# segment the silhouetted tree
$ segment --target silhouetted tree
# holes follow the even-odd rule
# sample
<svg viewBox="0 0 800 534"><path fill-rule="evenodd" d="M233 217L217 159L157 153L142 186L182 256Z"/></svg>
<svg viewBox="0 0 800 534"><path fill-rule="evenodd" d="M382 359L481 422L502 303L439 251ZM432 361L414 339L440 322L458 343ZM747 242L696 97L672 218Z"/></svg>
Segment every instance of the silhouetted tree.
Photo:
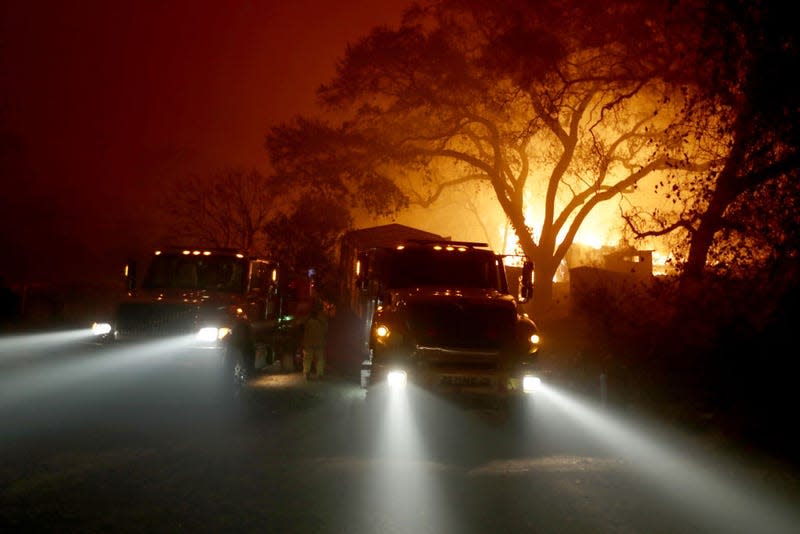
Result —
<svg viewBox="0 0 800 534"><path fill-rule="evenodd" d="M798 255L797 225L800 220L800 95L795 86L794 75L800 68L800 53L797 30L788 7L778 2L739 0L724 2L695 2L692 10L686 13L691 32L683 31L686 52L681 58L686 73L696 73L696 98L686 109L686 124L707 131L717 140L713 148L720 162L704 180L696 181L693 188L665 184L667 193L679 208L673 212L632 213L628 220L638 235L658 235L683 230L685 238L683 287L688 290L700 283L709 265L718 274L743 275L745 265L748 271Z"/></svg>
<svg viewBox="0 0 800 534"><path fill-rule="evenodd" d="M638 183L655 173L669 181L681 173L709 168L707 156L687 143L687 132L675 127L686 93L675 86L681 78L676 43L663 38L661 18L668 15L668 3L630 2L609 5L578 1L502 1L490 3L466 0L444 0L408 10L399 29L378 28L347 49L333 80L319 89L322 103L338 117L327 122L302 119L272 130L266 144L274 161L293 184L332 187L344 194L368 193L366 204L375 209L401 208L408 202L429 206L449 187L476 182L489 184L518 237L521 250L536 262L535 302L539 309L548 307L552 297L552 279L584 220L596 206L634 191Z"/></svg>
<svg viewBox="0 0 800 534"><path fill-rule="evenodd" d="M177 183L166 198L168 211L175 221L169 239L211 246L243 249L251 254L265 256L279 261L291 271L304 272L311 268L316 269L319 284L323 287L337 287L330 279L335 276L336 244L340 235L352 226L352 221L348 205L338 196L292 186L287 180L274 176L266 177L256 170L247 172L237 169L226 169L206 178L194 176Z"/></svg>
<svg viewBox="0 0 800 534"><path fill-rule="evenodd" d="M380 146L380 139L351 127L315 118L298 117L291 123L278 125L271 128L265 142L275 174L275 182L281 193L294 202L300 202L305 195L318 195L337 200L342 206L361 207L375 214L388 215L408 206L409 198L396 183L382 172L382 166L389 164Z"/></svg>
<svg viewBox="0 0 800 534"><path fill-rule="evenodd" d="M271 241L270 255L297 272L305 272L309 269L314 269L320 291L331 301L335 301L337 296L330 292L339 287L336 261L337 245L342 234L351 228L352 220L349 210L339 202L317 194L305 198L297 204L290 213L282 214L267 222L264 229Z"/></svg>
<svg viewBox="0 0 800 534"><path fill-rule="evenodd" d="M191 243L200 243L209 246L239 248L254 254L263 254L267 251L268 239L263 227L269 219L277 215L284 206L276 200L271 182L256 170L227 169L219 171L209 177L191 176L184 180L176 182L165 199L167 211L177 223L171 230L170 239L185 240Z"/></svg>

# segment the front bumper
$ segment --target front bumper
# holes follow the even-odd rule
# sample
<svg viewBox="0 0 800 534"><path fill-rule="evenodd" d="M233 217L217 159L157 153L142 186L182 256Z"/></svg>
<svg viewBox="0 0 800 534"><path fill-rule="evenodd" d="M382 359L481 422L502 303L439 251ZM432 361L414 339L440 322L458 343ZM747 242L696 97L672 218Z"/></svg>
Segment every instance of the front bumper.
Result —
<svg viewBox="0 0 800 534"><path fill-rule="evenodd" d="M200 327L192 327L182 332L175 332L165 333L161 331L153 330L122 331L111 323L95 323L91 326L93 334L91 341L98 345L143 343L174 339L187 348L198 349L221 349L225 347L231 333L231 328L207 325Z"/></svg>
<svg viewBox="0 0 800 534"><path fill-rule="evenodd" d="M394 382L401 385L410 384L435 393L451 396L459 396L503 398L533 394L546 377L533 365L517 365L507 368L499 368L495 365L477 364L473 361L460 364L452 362L435 365L428 361L394 361L373 361L369 369L369 386L385 384L391 387Z"/></svg>

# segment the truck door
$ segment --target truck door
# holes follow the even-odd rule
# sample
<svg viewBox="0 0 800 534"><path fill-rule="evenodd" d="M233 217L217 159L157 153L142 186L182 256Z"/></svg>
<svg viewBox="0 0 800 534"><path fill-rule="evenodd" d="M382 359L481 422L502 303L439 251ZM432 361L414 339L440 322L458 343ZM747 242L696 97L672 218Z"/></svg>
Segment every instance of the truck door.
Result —
<svg viewBox="0 0 800 534"><path fill-rule="evenodd" d="M272 302L275 292L273 279L275 272L272 264L262 261L255 261L250 264L250 277L248 291L246 297L246 311L254 341L262 343L268 340L275 320L269 317L274 306Z"/></svg>

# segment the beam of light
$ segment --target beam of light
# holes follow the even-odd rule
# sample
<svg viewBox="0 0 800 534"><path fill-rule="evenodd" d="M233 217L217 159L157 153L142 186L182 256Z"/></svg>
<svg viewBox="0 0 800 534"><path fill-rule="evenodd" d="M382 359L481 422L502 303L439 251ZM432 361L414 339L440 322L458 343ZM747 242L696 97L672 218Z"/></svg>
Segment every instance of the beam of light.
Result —
<svg viewBox="0 0 800 534"><path fill-rule="evenodd" d="M175 361L185 356L185 350L193 346L195 342L195 334L136 344L106 347L101 350L89 350L77 357L60 360L56 345L52 349L51 362L44 366L20 369L14 372L5 374L0 378L0 407L4 407L56 392L65 391L83 383L90 383L106 378L123 376ZM198 357L212 357L212 351L197 350Z"/></svg>
<svg viewBox="0 0 800 534"><path fill-rule="evenodd" d="M636 472L651 481L653 485L675 501L713 531L726 532L797 532L800 519L795 509L774 496L769 496L767 490L759 490L753 481L737 480L723 473L733 471L723 466L718 458L705 458L685 440L641 422L637 423L616 417L602 408L594 408L588 403L546 384L542 384L538 393L537 402L546 401L547 407L577 422L617 454L624 458Z"/></svg>
<svg viewBox="0 0 800 534"><path fill-rule="evenodd" d="M51 348L58 349L68 345L92 339L94 335L91 328L81 329L8 335L0 337L0 363L26 357L30 351L39 351Z"/></svg>
<svg viewBox="0 0 800 534"><path fill-rule="evenodd" d="M404 388L391 388L376 385L370 395L377 397L366 401L374 403L376 421L377 443L373 454L377 459L373 466L373 472L366 485L362 510L370 516L366 518L367 523L381 526L380 531L403 532L438 533L448 531L449 521L445 514L441 492L437 489L433 471L427 460L427 452L422 442L411 398L419 393L416 388L409 384Z"/></svg>

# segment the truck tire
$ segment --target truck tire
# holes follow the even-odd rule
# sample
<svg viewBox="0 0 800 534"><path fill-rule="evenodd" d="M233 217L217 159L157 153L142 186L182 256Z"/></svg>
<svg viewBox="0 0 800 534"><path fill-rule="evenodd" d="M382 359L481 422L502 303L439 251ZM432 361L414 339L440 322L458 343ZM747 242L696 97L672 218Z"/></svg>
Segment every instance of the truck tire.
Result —
<svg viewBox="0 0 800 534"><path fill-rule="evenodd" d="M295 371L295 356L292 352L284 351L281 355L281 371L284 373L291 373Z"/></svg>
<svg viewBox="0 0 800 534"><path fill-rule="evenodd" d="M268 366L272 366L276 361L277 359L277 355L275 350L273 346L269 345L268 344L266 350L267 356L266 360Z"/></svg>
<svg viewBox="0 0 800 534"><path fill-rule="evenodd" d="M223 368L223 385L227 392L237 397L240 395L248 380L252 374L246 358L246 352L237 346L231 345L226 350Z"/></svg>
<svg viewBox="0 0 800 534"><path fill-rule="evenodd" d="M506 431L514 435L522 436L529 432L533 422L532 402L528 397L509 398L502 406L503 413L502 426Z"/></svg>

